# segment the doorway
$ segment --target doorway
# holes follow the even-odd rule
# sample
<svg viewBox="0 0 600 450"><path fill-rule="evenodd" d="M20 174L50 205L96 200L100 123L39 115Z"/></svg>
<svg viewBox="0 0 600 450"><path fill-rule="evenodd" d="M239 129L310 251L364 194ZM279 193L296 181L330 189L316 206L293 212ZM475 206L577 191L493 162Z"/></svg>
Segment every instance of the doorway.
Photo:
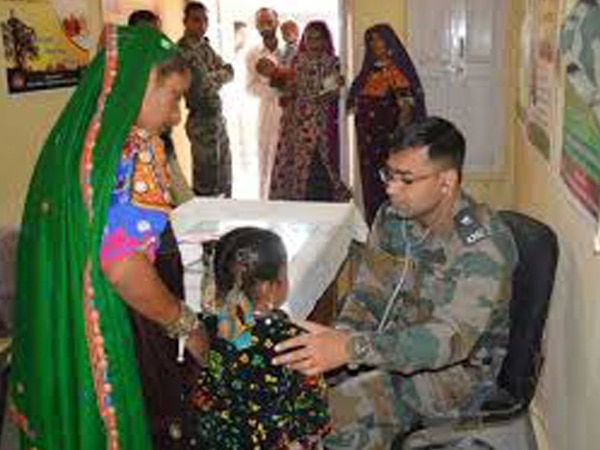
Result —
<svg viewBox="0 0 600 450"><path fill-rule="evenodd" d="M254 26L254 14L260 7L270 7L278 11L280 22L291 18L298 23L301 32L303 27L312 20L322 20L327 23L332 34L336 51L344 68L348 59L346 54L347 42L345 19L344 0L305 0L301 2L292 2L288 0L202 0L209 12L209 26L207 35L213 47L225 61L233 64L235 73L234 80L223 87L221 94L231 147L233 176L233 197L243 199L258 199L258 155L256 130L257 126L257 100L247 93L245 87L245 56L249 48L260 44L260 37ZM103 0L104 20L125 24L127 16L134 10L148 8L161 16L163 31L176 42L183 34L182 18L186 0ZM181 124L174 128L172 135L180 164L187 177L191 181L191 163L190 144L186 136L184 123L187 110L182 106L183 119ZM346 119L343 115L340 119L340 137L341 149L347 148L348 137ZM349 152L341 151L342 174L347 180L349 172Z"/></svg>
<svg viewBox="0 0 600 450"><path fill-rule="evenodd" d="M407 4L409 21L410 51L421 77L427 97L428 113L451 119L465 134L468 146L466 167L467 173L482 175L503 172L505 164L505 112L503 74L505 52L504 48L508 2L504 0L409 0Z"/></svg>
<svg viewBox="0 0 600 450"><path fill-rule="evenodd" d="M257 116L258 100L246 93L245 80L246 65L245 58L248 50L261 44L260 37L254 26L254 14L260 7L271 7L278 12L280 22L291 19L298 23L301 33L304 26L312 20L322 20L327 23L332 34L336 50L342 61L345 57L340 51L344 46L345 39L343 23L342 0L306 0L302 2L291 2L287 0L247 0L243 2L236 0L208 0L204 2L208 8L210 24L208 34L213 46L224 60L233 64L235 72L234 80L223 88L221 93L231 147L233 176L233 197L241 199L258 199L258 161L257 134Z"/></svg>

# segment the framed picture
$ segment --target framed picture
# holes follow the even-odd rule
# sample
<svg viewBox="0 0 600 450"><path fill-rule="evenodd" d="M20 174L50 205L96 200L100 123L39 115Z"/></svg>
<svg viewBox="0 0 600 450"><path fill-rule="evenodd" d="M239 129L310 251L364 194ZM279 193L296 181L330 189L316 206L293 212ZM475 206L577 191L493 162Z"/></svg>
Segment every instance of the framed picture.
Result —
<svg viewBox="0 0 600 450"><path fill-rule="evenodd" d="M0 18L8 89L10 94L30 91L71 86L77 84L90 58L92 42L88 26L88 18L85 0L42 0L26 2L18 0L0 0Z"/></svg>

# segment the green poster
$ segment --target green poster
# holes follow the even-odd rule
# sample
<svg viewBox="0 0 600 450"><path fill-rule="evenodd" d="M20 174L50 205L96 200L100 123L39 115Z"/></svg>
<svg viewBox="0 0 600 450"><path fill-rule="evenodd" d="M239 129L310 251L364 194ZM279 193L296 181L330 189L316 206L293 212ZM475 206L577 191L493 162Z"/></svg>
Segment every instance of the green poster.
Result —
<svg viewBox="0 0 600 450"><path fill-rule="evenodd" d="M565 104L561 170L562 177L570 190L577 199L596 219L599 215L600 199L600 7L595 0L580 0L570 11L561 30L561 49L567 73L567 81L565 85Z"/></svg>

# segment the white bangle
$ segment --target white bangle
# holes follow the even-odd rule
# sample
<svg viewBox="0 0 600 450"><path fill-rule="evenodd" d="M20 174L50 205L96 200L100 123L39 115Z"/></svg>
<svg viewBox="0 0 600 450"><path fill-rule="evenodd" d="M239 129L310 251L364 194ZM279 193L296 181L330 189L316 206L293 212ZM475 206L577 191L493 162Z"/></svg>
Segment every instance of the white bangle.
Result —
<svg viewBox="0 0 600 450"><path fill-rule="evenodd" d="M176 359L178 363L182 363L185 362L185 344L189 337L189 335L183 335L179 337L178 338L178 348L177 359Z"/></svg>

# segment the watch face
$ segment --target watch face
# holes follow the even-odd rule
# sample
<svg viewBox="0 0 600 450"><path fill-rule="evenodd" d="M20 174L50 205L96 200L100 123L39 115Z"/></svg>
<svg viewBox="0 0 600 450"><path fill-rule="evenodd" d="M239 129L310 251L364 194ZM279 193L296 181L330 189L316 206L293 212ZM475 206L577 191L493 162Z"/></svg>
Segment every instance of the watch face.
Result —
<svg viewBox="0 0 600 450"><path fill-rule="evenodd" d="M360 361L364 359L368 354L370 349L370 345L369 341L367 337L363 335L357 335L352 338L352 347L353 359L356 361Z"/></svg>

